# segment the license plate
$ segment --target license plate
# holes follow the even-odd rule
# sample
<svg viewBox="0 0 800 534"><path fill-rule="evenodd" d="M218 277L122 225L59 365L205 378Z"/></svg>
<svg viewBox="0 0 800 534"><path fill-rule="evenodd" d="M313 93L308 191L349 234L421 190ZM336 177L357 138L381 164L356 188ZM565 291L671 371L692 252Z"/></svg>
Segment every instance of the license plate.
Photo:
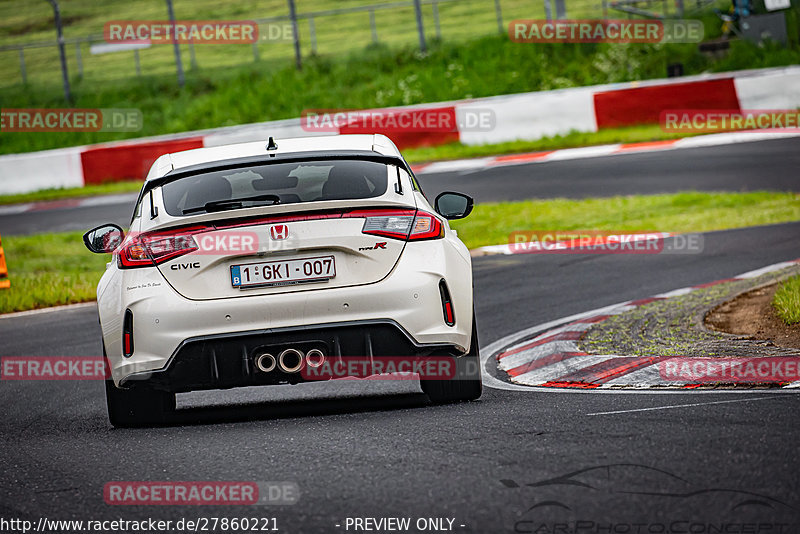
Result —
<svg viewBox="0 0 800 534"><path fill-rule="evenodd" d="M333 256L318 257L254 263L230 266L232 286L241 288L299 284L327 280L335 277L335 261Z"/></svg>

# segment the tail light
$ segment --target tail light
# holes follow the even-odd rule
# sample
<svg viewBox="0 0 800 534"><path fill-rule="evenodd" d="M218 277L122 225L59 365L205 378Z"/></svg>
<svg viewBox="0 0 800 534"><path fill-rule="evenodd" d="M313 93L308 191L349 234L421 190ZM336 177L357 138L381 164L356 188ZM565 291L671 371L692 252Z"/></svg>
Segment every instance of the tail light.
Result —
<svg viewBox="0 0 800 534"><path fill-rule="evenodd" d="M440 220L430 213L423 211L398 210L378 213L372 212L366 212L366 219L362 229L362 233L409 241L436 239L444 237L444 228ZM350 217L356 214L351 212Z"/></svg>
<svg viewBox="0 0 800 534"><path fill-rule="evenodd" d="M133 315L131 309L126 309L123 322L123 356L128 357L132 356L134 350L133 339Z"/></svg>
<svg viewBox="0 0 800 534"><path fill-rule="evenodd" d="M123 244L118 256L118 264L120 268L132 268L154 266L197 250L198 246L193 235L211 229L202 225L195 227L183 228L177 231L145 233L129 236Z"/></svg>
<svg viewBox="0 0 800 534"><path fill-rule="evenodd" d="M452 301L450 295L447 285L444 279L442 279L439 284L440 296L442 301L444 321L449 326L455 326L455 319Z"/></svg>

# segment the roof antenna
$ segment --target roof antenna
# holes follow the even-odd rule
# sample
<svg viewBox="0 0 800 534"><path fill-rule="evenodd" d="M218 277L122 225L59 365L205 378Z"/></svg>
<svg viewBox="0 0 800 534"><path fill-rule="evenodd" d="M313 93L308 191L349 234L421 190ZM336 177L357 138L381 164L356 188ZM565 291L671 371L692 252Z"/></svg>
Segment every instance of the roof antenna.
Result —
<svg viewBox="0 0 800 534"><path fill-rule="evenodd" d="M270 136L268 142L266 149L269 151L275 150L279 149L277 144L272 136Z"/></svg>

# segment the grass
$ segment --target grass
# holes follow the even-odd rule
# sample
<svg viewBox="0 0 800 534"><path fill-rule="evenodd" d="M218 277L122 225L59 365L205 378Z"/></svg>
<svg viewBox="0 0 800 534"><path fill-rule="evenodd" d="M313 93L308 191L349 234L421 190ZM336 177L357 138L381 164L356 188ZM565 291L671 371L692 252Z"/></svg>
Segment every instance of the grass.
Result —
<svg viewBox="0 0 800 534"><path fill-rule="evenodd" d="M701 232L800 220L800 196L794 193L759 192L743 193L726 193L684 192L682 193L645 196L621 196L608 198L535 200L522 202L477 204L468 218L450 223L470 249L481 246L508 243L510 234L515 231L548 230L593 230L687 232Z"/></svg>
<svg viewBox="0 0 800 534"><path fill-rule="evenodd" d="M61 8L65 38L71 39L93 35L102 36L104 25L110 20L164 20L167 16L164 0L132 0L125 2L86 0L61 0ZM369 12L363 12L314 17L315 40L312 44L310 21L301 17L298 24L302 55L309 56L315 49L318 54L340 54L361 50L373 42ZM438 36L450 42L460 42L498 31L493 0L458 0L441 4L438 9L439 28L437 32L432 5L423 5L423 21L429 40ZM27 0L7 0L0 3L0 40L7 44L54 41L53 11L47 3ZM288 16L287 0L245 0L234 2L220 2L216 0L173 0L176 18L182 20L236 20ZM82 79L93 82L136 77L135 59L132 51L92 55L88 43L81 43L80 50L83 70ZM417 32L413 7L376 10L375 20L378 42L391 46L408 46L417 44ZM232 68L256 62L251 44L196 44L194 50L197 68ZM24 51L29 83L60 83L60 70L56 47L42 47ZM146 75L175 77L175 62L172 45L154 45L140 52L141 70ZM293 47L291 41L267 41L257 43L259 64L289 64L293 57ZM544 0L501 0L504 22L519 18L532 18L544 15ZM300 14L323 10L349 8L385 3L380 0L297 0L297 9ZM0 51L0 85L19 83L22 78L17 50ZM602 15L601 2L594 0L570 0L570 15L574 18L596 18ZM69 71L78 79L78 54L73 43L66 48ZM187 44L180 47L185 69L192 68L192 52ZM260 35L268 34L269 28L261 24Z"/></svg>
<svg viewBox="0 0 800 534"><path fill-rule="evenodd" d="M11 283L11 287L0 291L0 313L4 313L60 305L90 301L96 299L96 286L105 268L105 263L109 261L110 255L96 255L87 251L82 242L81 232L43 234L31 236L9 236L2 239Z"/></svg>
<svg viewBox="0 0 800 534"><path fill-rule="evenodd" d="M614 143L630 143L661 140L693 135L692 133L680 134L671 134L663 132L659 126L652 125L624 128L608 129L593 133L573 132L563 136L548 137L532 141L519 141L504 143L472 146L455 143L433 147L406 149L402 152L411 164L452 159L477 157L535 151L540 151ZM96 185L92 185L81 188L50 189L21 194L0 195L0 205L44 201L132 192L139 192L142 181L128 181Z"/></svg>
<svg viewBox="0 0 800 534"><path fill-rule="evenodd" d="M609 144L647 142L674 139L703 134L691 132L671 133L666 132L658 125L641 125L632 127L603 129L597 132L572 132L568 134L542 138L535 140L521 140L497 144L477 145L466 145L459 143L454 143L432 147L408 148L402 151L408 162L415 163L454 159L480 157L538 151L543 151Z"/></svg>
<svg viewBox="0 0 800 534"><path fill-rule="evenodd" d="M800 276L795 276L782 283L776 292L773 298L773 305L779 317L788 325L800 323Z"/></svg>
<svg viewBox="0 0 800 534"><path fill-rule="evenodd" d="M298 117L308 109L356 109L405 105L665 77L668 63L682 62L686 74L777 66L800 63L800 48L761 47L745 42L734 42L726 57L717 59L701 54L694 44L647 45L577 44L530 45L511 43L506 36L491 35L463 43L434 42L426 54L411 46L396 48L380 44L337 56L317 55L306 58L302 72L285 63L199 69L188 73L186 87L178 88L173 76L153 76L102 84L83 80L73 86L75 108L137 108L142 112L143 126L140 132L8 132L0 134L0 154L16 153L147 136ZM64 104L60 83L7 87L0 94L4 108L63 108Z"/></svg>
<svg viewBox="0 0 800 534"><path fill-rule="evenodd" d="M127 181L123 182L119 182L71 188L61 188L47 189L28 193L16 194L0 195L0 205L58 200L72 198L90 197L103 195L138 192L142 186L142 181Z"/></svg>
<svg viewBox="0 0 800 534"><path fill-rule="evenodd" d="M508 234L515 230L543 229L654 230L685 232L696 232L800 220L800 200L797 195L789 193L689 193L668 195L617 197L603 199L571 200L562 199L477 205L471 217L451 223L469 248L508 242ZM109 256L91 254L85 249L79 232L28 236L10 236L3 239L11 283L11 289L0 290L0 313L94 300L96 284L103 272Z"/></svg>

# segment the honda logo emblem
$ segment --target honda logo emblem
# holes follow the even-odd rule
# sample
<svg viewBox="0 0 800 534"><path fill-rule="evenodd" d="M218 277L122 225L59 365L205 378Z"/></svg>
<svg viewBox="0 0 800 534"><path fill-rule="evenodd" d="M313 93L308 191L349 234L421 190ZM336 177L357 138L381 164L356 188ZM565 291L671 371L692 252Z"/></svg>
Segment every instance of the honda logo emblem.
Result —
<svg viewBox="0 0 800 534"><path fill-rule="evenodd" d="M273 240L285 240L288 236L288 229L287 225L275 225L270 228L270 234Z"/></svg>

